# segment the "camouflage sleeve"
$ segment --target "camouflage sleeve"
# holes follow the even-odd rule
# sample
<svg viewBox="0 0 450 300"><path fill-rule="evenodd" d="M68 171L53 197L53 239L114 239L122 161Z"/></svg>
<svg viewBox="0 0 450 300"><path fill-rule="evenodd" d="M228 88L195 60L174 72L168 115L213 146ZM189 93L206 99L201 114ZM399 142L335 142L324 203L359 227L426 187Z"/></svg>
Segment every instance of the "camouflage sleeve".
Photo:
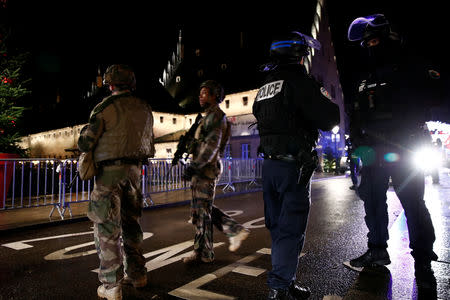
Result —
<svg viewBox="0 0 450 300"><path fill-rule="evenodd" d="M204 137L198 146L198 154L194 160L192 164L193 167L199 169L203 168L206 164L210 163L215 158L220 147L222 136L222 127L226 125L226 117L220 118L217 114L213 114L206 117L204 124Z"/></svg>
<svg viewBox="0 0 450 300"><path fill-rule="evenodd" d="M80 132L80 136L78 140L78 147L81 152L88 152L92 150L96 145L99 139L104 131L104 122L102 116L101 118L101 113L97 113L99 114L94 114L90 117L89 122L86 126L84 126Z"/></svg>

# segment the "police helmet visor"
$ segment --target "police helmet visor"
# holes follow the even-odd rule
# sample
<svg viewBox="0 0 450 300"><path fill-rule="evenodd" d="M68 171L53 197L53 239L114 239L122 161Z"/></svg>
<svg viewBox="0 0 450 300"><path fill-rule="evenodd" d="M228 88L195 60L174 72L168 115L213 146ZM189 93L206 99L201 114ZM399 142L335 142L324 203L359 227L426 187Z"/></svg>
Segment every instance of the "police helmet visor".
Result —
<svg viewBox="0 0 450 300"><path fill-rule="evenodd" d="M295 39L289 39L277 41L272 43L271 46L270 50L272 51L281 48L291 47L297 45L301 45L314 48L314 49L319 50L321 49L321 43L315 39L311 37L296 31L292 32L292 33L299 36L299 38L295 37Z"/></svg>
<svg viewBox="0 0 450 300"><path fill-rule="evenodd" d="M384 16L385 15L379 14L375 14L369 16L356 18L349 27L348 32L348 37L349 41L359 41L364 39L368 29L374 29L381 28L385 26L390 25Z"/></svg>

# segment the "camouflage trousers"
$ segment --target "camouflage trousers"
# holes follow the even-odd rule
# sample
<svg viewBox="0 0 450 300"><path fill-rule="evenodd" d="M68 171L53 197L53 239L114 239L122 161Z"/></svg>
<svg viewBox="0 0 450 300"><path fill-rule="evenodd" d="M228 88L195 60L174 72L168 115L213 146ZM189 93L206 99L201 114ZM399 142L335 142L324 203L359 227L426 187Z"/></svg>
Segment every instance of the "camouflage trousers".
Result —
<svg viewBox="0 0 450 300"><path fill-rule="evenodd" d="M131 279L137 279L147 275L142 247L143 233L139 221L142 214L143 202L141 190L141 166L133 165L122 165L120 166L107 166L100 168L99 173L96 178L89 205L87 215L94 224L94 236L95 244L100 261L99 280L108 288L116 285L123 279L124 271Z"/></svg>
<svg viewBox="0 0 450 300"><path fill-rule="evenodd" d="M228 237L236 236L244 227L213 204L215 193L216 179L209 179L193 175L191 183L192 194L191 209L192 225L193 223L195 229L194 250L196 252L204 258L214 258L213 243L213 230L212 225L214 224L218 230L222 232Z"/></svg>

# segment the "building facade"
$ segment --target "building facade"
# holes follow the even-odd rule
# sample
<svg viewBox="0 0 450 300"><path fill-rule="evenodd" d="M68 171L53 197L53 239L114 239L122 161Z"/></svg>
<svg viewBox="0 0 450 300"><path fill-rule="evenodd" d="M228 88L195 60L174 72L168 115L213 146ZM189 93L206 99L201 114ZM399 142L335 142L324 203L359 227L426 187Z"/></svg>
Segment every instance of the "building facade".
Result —
<svg viewBox="0 0 450 300"><path fill-rule="evenodd" d="M156 139L156 158L171 158L175 152L179 138L190 128L200 108L198 104L198 88L201 82L208 79L215 79L223 84L227 94L220 106L232 124L232 136L224 155L235 158L255 158L258 154L259 136L255 125L256 121L252 113L252 106L262 78L257 66L256 60L261 63L269 49L271 37L268 33L258 36L260 31L251 34L247 32L228 30L231 32L219 34L217 44L212 36L208 36L207 43L203 45L201 40L185 45L181 30L176 45L176 49L171 56L159 82L184 111L180 113L153 111L154 121L154 132ZM309 72L329 93L333 101L340 106L341 120L338 132L322 132L318 147L320 153L328 148L338 156L343 155L345 142L345 115L343 94L341 89L332 39L324 0L311 1L309 6L305 5L304 16L298 18L304 20L299 26L303 31L321 42L322 46L320 51L312 50L305 62L305 66ZM82 125L78 125L30 135L23 138L22 147L29 149L32 157L50 157L63 158L76 157L76 145ZM250 39L261 41L251 46L246 40Z"/></svg>

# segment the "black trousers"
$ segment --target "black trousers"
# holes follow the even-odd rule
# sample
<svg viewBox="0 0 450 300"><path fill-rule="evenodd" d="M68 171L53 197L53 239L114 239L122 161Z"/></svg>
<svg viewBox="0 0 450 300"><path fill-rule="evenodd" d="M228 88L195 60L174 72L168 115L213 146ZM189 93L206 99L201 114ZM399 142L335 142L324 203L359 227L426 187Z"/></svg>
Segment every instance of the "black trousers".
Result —
<svg viewBox="0 0 450 300"><path fill-rule="evenodd" d="M394 189L404 209L408 227L411 253L415 260L436 260L437 256L433 251L433 244L435 240L435 233L429 212L424 201L424 191L425 185L423 172L415 169L411 162L411 158L408 152L399 153L398 160L393 162L389 162L383 159L387 153L392 153L397 149L391 149L384 147L374 147L375 159L372 164L364 165L361 171L361 183L358 190L360 198L364 201L365 214L365 222L369 230L368 235L368 244L369 248L379 247L386 248L389 237L388 232L388 223L387 198L386 193L389 187L389 178L391 177Z"/></svg>
<svg viewBox="0 0 450 300"><path fill-rule="evenodd" d="M302 186L297 183L299 173L298 166L294 163L277 160L265 159L263 166L263 191L265 219L265 224L271 235L272 244L271 251L272 269L268 274L268 278L267 282L269 287L278 289L288 287L292 281L296 279L299 256L304 244L307 222L310 206L310 182L306 186Z"/></svg>

